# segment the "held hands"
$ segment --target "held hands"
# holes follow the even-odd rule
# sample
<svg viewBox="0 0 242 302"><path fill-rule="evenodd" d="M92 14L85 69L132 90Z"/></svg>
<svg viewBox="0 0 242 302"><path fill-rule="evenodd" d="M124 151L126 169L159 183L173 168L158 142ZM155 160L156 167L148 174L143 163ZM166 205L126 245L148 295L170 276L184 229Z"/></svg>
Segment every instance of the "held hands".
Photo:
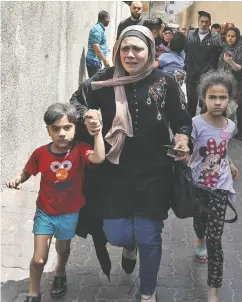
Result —
<svg viewBox="0 0 242 302"><path fill-rule="evenodd" d="M177 154L175 155L168 154L168 156L173 157L175 161L179 161L186 160L189 155L189 152L190 150L188 146L188 138L186 135L182 134L176 134L174 137L174 141L175 145L173 149L175 150Z"/></svg>
<svg viewBox="0 0 242 302"><path fill-rule="evenodd" d="M101 112L98 110L90 109L85 113L84 118L84 124L85 124L90 135L94 136L98 134L102 129L102 119Z"/></svg>
<svg viewBox="0 0 242 302"><path fill-rule="evenodd" d="M13 189L17 189L17 190L21 189L22 186L21 181L21 176L15 176L15 177L9 180L6 185L7 185L8 188Z"/></svg>

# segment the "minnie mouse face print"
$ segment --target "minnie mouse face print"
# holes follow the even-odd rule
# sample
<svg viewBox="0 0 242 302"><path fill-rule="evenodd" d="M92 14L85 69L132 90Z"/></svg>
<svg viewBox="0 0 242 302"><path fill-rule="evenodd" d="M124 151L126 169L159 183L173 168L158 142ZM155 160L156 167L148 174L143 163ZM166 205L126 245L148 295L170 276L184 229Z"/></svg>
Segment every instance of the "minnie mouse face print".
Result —
<svg viewBox="0 0 242 302"><path fill-rule="evenodd" d="M227 162L226 153L226 148L227 144L226 140L223 140L217 147L216 141L212 138L210 138L207 142L207 146L203 147L200 148L199 153L203 158L202 163L202 169L199 176L198 181L198 183L210 188L215 188L220 176L228 166Z"/></svg>

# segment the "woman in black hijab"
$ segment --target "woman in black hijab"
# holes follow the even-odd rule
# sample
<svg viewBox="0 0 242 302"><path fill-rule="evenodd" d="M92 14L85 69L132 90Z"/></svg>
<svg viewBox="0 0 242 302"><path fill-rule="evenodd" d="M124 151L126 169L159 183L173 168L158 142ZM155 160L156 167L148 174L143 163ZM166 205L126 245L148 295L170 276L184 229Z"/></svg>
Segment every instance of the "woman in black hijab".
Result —
<svg viewBox="0 0 242 302"><path fill-rule="evenodd" d="M219 61L219 68L231 73L232 73L237 81L237 86L238 90L237 101L238 106L237 111L238 133L235 136L236 139L242 140L242 45L240 39L240 33L239 28L233 27L228 29L226 36L226 43L224 48L220 56Z"/></svg>

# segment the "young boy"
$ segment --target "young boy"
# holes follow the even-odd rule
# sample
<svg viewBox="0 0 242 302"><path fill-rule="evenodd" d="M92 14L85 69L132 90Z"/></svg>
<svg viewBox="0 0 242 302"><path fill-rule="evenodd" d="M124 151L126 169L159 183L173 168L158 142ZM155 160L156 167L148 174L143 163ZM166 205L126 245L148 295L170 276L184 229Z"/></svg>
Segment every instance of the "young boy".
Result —
<svg viewBox="0 0 242 302"><path fill-rule="evenodd" d="M179 80L182 76L178 77L178 73L183 74L183 78L186 73L185 74L184 67L184 50L186 42L186 38L184 34L180 32L176 32L173 36L170 42L170 51L166 53L160 55L158 59L155 60L155 67L158 68L162 69L165 74L172 76L181 84Z"/></svg>
<svg viewBox="0 0 242 302"><path fill-rule="evenodd" d="M68 103L55 103L49 107L45 113L44 118L52 142L36 149L31 156L23 170L7 183L8 188L20 189L22 184L32 176L41 173L41 180L33 229L34 237L34 254L30 264L30 286L28 295L25 302L37 302L41 301L40 288L40 279L47 260L51 241L53 236L56 238L57 264L51 292L52 298L58 298L64 295L67 288L65 268L70 252L70 241L74 237L80 209L85 205L85 199L82 188L83 186L82 180L85 166L89 163L99 164L105 160L105 148L101 130L94 137L94 151L89 144L74 141L77 113L74 107ZM101 115L98 111L94 111L95 117L101 121Z"/></svg>

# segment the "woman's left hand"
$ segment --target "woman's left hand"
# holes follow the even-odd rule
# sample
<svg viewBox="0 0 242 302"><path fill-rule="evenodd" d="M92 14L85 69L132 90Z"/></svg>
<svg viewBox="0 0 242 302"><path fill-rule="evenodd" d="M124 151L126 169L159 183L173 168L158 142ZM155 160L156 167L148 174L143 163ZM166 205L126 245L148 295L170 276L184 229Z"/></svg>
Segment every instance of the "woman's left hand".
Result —
<svg viewBox="0 0 242 302"><path fill-rule="evenodd" d="M225 52L224 57L224 59L227 63L231 65L233 61L231 56L228 56Z"/></svg>
<svg viewBox="0 0 242 302"><path fill-rule="evenodd" d="M174 155L168 154L170 157L174 158L175 161L179 161L184 160L188 157L190 150L188 146L188 142L189 142L188 136L187 136L183 134L176 134L174 137L174 139L175 145L173 149L177 151L175 152L178 154Z"/></svg>

